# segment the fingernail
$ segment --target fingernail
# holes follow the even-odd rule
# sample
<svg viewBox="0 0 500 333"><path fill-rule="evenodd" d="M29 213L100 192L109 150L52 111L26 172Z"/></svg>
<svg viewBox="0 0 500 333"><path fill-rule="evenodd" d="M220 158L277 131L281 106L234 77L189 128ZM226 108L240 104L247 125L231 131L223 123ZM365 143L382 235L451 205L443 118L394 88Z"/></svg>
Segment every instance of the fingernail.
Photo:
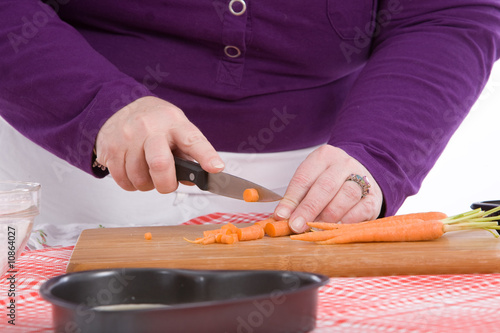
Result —
<svg viewBox="0 0 500 333"><path fill-rule="evenodd" d="M304 218L299 216L290 222L290 226L293 231L297 233L303 232L304 228L305 228L306 222Z"/></svg>
<svg viewBox="0 0 500 333"><path fill-rule="evenodd" d="M211 163L212 167L219 169L225 168L223 167L226 165L224 165L223 161L217 158L216 158L212 160L211 159Z"/></svg>
<svg viewBox="0 0 500 333"><path fill-rule="evenodd" d="M276 215L280 218L284 219L288 219L291 213L289 209L285 207L281 207L276 211Z"/></svg>

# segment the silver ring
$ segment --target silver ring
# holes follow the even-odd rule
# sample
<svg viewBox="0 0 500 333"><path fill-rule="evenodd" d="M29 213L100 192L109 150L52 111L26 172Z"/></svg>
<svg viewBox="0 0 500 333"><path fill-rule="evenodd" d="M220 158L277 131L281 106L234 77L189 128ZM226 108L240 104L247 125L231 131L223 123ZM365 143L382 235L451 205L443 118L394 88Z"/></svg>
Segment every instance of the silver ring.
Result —
<svg viewBox="0 0 500 333"><path fill-rule="evenodd" d="M369 189L371 186L366 176L361 176L356 174L352 174L348 177L347 177L346 181L353 181L357 183L361 188L362 189L362 193L361 198L363 198L369 193Z"/></svg>

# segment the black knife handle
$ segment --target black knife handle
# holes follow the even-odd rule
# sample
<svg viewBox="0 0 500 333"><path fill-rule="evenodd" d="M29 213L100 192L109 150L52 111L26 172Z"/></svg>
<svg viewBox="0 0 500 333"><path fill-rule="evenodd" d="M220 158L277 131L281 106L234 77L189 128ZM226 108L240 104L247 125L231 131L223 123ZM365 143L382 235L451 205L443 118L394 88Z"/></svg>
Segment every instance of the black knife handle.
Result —
<svg viewBox="0 0 500 333"><path fill-rule="evenodd" d="M208 172L202 169L200 165L197 163L179 158L179 157L174 156L176 172L176 176L178 181L187 181L191 182L195 184L202 190L208 190Z"/></svg>

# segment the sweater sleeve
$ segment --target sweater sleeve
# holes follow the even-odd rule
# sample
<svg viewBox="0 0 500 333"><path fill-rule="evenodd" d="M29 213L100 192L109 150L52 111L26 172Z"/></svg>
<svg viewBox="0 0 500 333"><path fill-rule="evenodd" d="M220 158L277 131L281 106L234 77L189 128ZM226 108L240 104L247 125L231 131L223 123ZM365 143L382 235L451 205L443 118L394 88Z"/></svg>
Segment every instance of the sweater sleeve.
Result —
<svg viewBox="0 0 500 333"><path fill-rule="evenodd" d="M379 3L377 25L370 33L359 29L356 38L342 45L347 61L363 47L371 47L371 56L357 79L336 120L329 143L342 149L365 165L383 190L386 216L395 214L406 198L418 192L421 183L444 149L449 140L479 96L500 53L500 3L495 0L442 0L438 1L384 0ZM371 44L365 41L371 37Z"/></svg>
<svg viewBox="0 0 500 333"><path fill-rule="evenodd" d="M54 6L50 6L38 0L5 0L0 2L0 88L0 115L8 122L29 139L73 165L87 172L102 177L106 173L93 170L91 164L93 147L99 128L112 114L135 99L151 94L143 85L123 73L93 49L77 31L59 18L56 11L67 1L52 1Z"/></svg>

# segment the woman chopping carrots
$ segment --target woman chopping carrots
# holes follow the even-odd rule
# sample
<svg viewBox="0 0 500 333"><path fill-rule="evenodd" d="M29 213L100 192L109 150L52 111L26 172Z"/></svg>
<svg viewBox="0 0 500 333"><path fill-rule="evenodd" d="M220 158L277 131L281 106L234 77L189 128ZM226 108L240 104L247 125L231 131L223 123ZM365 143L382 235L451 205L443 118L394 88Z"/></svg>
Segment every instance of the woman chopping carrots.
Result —
<svg viewBox="0 0 500 333"><path fill-rule="evenodd" d="M149 1L117 3L110 1L25 1L3 1L0 5L0 67L2 75L0 82L1 147L0 178L37 178L49 191L46 223L63 225L70 220L127 222L126 218L141 216L144 224L184 222L186 208L200 215L215 211L271 211L276 219L288 219L293 232L307 231L309 221L354 223L394 214L408 196L414 194L480 93L500 52L500 4L495 0L361 0L351 1L333 0L305 2L247 0L187 1ZM198 189L177 186L173 155L198 161L208 173L227 171L283 193L281 202L257 206L219 197L200 200ZM21 162L38 155L38 162ZM141 192L129 197L126 191Z"/></svg>

